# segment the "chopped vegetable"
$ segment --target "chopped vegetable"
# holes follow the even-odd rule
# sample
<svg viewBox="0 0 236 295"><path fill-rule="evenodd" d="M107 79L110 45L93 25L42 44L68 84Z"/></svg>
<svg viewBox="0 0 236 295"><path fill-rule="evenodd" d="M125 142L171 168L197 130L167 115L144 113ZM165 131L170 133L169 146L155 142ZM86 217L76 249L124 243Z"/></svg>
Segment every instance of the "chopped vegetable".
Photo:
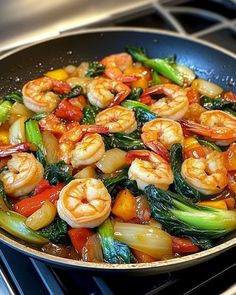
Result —
<svg viewBox="0 0 236 295"><path fill-rule="evenodd" d="M214 98L218 97L223 91L223 89L219 86L214 83L201 79L198 78L193 81L191 85L192 88L197 90L201 94L209 97Z"/></svg>
<svg viewBox="0 0 236 295"><path fill-rule="evenodd" d="M192 239L182 237L178 237L172 236L172 248L174 253L183 254L188 254L200 251L201 249L200 247L194 244L191 240Z"/></svg>
<svg viewBox="0 0 236 295"><path fill-rule="evenodd" d="M182 176L181 173L181 168L183 161L182 148L181 144L175 144L171 146L170 154L171 166L174 176L174 178L175 190L182 195L188 198L190 198L195 202L199 201L205 197L205 196L194 188L189 185Z"/></svg>
<svg viewBox="0 0 236 295"><path fill-rule="evenodd" d="M96 164L97 167L104 173L112 173L125 167L126 165L125 156L126 158L126 152L122 151L122 150L117 148L113 148L105 152L102 157Z"/></svg>
<svg viewBox="0 0 236 295"><path fill-rule="evenodd" d="M69 77L67 72L63 69L58 69L50 71L49 71L44 75L46 76L53 79L60 80L65 80Z"/></svg>
<svg viewBox="0 0 236 295"><path fill-rule="evenodd" d="M57 216L51 224L44 228L41 228L43 229L37 231L40 235L46 238L52 242L54 243L63 244L68 244L69 240L67 232L68 230L68 226L66 222L62 219Z"/></svg>
<svg viewBox="0 0 236 295"><path fill-rule="evenodd" d="M143 252L139 251L135 249L132 249L132 252L136 259L137 259L138 263L149 263L153 262L157 260L156 258L152 257L149 255Z"/></svg>
<svg viewBox="0 0 236 295"><path fill-rule="evenodd" d="M129 100L133 100L138 101L140 97L143 92L143 89L140 87L134 87L136 88L132 88L130 93L128 97L126 98Z"/></svg>
<svg viewBox="0 0 236 295"><path fill-rule="evenodd" d="M166 232L158 228L147 225L128 223L115 222L114 229L114 234L115 238L132 248L143 252L159 260L164 259L170 258L172 255L172 239L170 235Z"/></svg>
<svg viewBox="0 0 236 295"><path fill-rule="evenodd" d="M84 246L82 250L82 257L83 261L94 262L96 263L103 262L103 254L101 245L100 240L98 236L98 234L94 234L90 236L89 236L87 241Z"/></svg>
<svg viewBox="0 0 236 295"><path fill-rule="evenodd" d="M146 148L146 147L143 143L140 138L137 138L137 136L130 134L129 135L120 133L114 133L116 134L111 134L103 135L104 141L105 139L106 148L109 149L114 148L118 148L126 151L131 150L147 149Z"/></svg>
<svg viewBox="0 0 236 295"><path fill-rule="evenodd" d="M7 121L8 117L9 117L11 108L12 106L12 102L6 100L4 101L0 101L0 125L6 121Z"/></svg>
<svg viewBox="0 0 236 295"><path fill-rule="evenodd" d="M72 180L74 179L71 175L69 171L69 166L64 163L66 162L62 161L60 161L56 163L49 164L46 166L44 174L44 178L48 180L51 185L55 185L61 182L68 183Z"/></svg>
<svg viewBox="0 0 236 295"><path fill-rule="evenodd" d="M76 121L80 122L83 118L83 114L80 108L74 105L72 105L68 99L63 99L59 104L56 110L55 115L60 118L64 119L68 121Z"/></svg>
<svg viewBox="0 0 236 295"><path fill-rule="evenodd" d="M34 230L37 230L47 226L48 225L53 221L56 215L57 211L55 207L51 202L46 200L41 207L37 210L31 215L27 218L25 222L28 227Z"/></svg>
<svg viewBox="0 0 236 295"><path fill-rule="evenodd" d="M221 210L208 207L198 206L193 204L180 195L178 195L169 191L164 191L152 185L150 185L145 188L144 192L148 199L149 204L154 218L163 224L167 231L177 236L183 236L188 237L197 245L204 249L212 247L212 243L211 240L221 237L236 229L236 211L232 210Z"/></svg>
<svg viewBox="0 0 236 295"><path fill-rule="evenodd" d="M183 85L183 78L178 70L174 68L172 63L165 59L156 58L154 59L148 58L143 52L140 48L137 48L129 46L130 47L126 47L126 51L137 61L142 63L146 66L156 71L174 82L179 85Z"/></svg>
<svg viewBox="0 0 236 295"><path fill-rule="evenodd" d="M58 154L59 146L58 139L49 131L43 131L42 134L44 148L45 150L46 162L50 164L53 163L57 163L59 160Z"/></svg>
<svg viewBox="0 0 236 295"><path fill-rule="evenodd" d="M220 152L222 151L219 146L218 146L213 142L207 141L209 140L197 138L197 140L200 144L205 146L208 147L209 147L213 150Z"/></svg>
<svg viewBox="0 0 236 295"><path fill-rule="evenodd" d="M6 211L0 210L0 227L9 233L18 238L24 241L34 244L43 244L48 242L48 239L43 237L35 231L34 231L28 227L25 223L26 219L25 217L13 211Z"/></svg>
<svg viewBox="0 0 236 295"><path fill-rule="evenodd" d="M0 179L0 209L6 210L10 209L10 210L12 209L12 205L9 201L4 190L4 187L2 182Z"/></svg>
<svg viewBox="0 0 236 295"><path fill-rule="evenodd" d="M72 243L73 246L77 252L78 253L81 255L82 255L82 250L86 243L88 239L92 234L93 236L93 231L87 228L71 228L68 232L68 234Z"/></svg>
<svg viewBox="0 0 236 295"><path fill-rule="evenodd" d="M57 200L58 200L60 191L61 191L64 186L64 184L60 183L47 189L40 193L29 198L26 198L17 202L14 206L15 211L27 217L31 215L40 208L45 201L49 201L53 203Z"/></svg>
<svg viewBox="0 0 236 295"><path fill-rule="evenodd" d="M4 100L5 100L9 101L13 103L17 102L18 103L23 104L23 100L22 93L19 89L18 91L13 92L4 96L3 99Z"/></svg>
<svg viewBox="0 0 236 295"><path fill-rule="evenodd" d="M105 69L104 65L96 61L93 61L89 63L88 71L87 71L86 75L89 77L95 77L103 74Z"/></svg>
<svg viewBox="0 0 236 295"><path fill-rule="evenodd" d="M92 178L97 178L97 174L95 169L94 166L88 166L82 169L74 175L72 176L77 179Z"/></svg>
<svg viewBox="0 0 236 295"><path fill-rule="evenodd" d="M116 263L120 264L125 263L131 263L135 262L135 259L132 254L128 246L114 239L114 232L112 224L109 218L103 223L103 224L99 226L98 231L100 237L104 258L104 260L109 263Z"/></svg>
<svg viewBox="0 0 236 295"><path fill-rule="evenodd" d="M200 99L200 104L205 108L209 110L221 110L221 109L226 107L229 108L235 108L236 106L236 102L229 101L225 99L220 97L216 98L212 98L207 96L202 96Z"/></svg>
<svg viewBox="0 0 236 295"><path fill-rule="evenodd" d="M125 221L127 221L131 219L136 217L136 199L131 193L128 189L123 189L125 190L120 191L116 197L115 201L112 208L112 213L116 216L124 220Z"/></svg>
<svg viewBox="0 0 236 295"><path fill-rule="evenodd" d="M227 210L228 208L226 203L225 200L208 200L210 201L205 201L197 202L196 205L200 206L204 206L214 208L223 210Z"/></svg>
<svg viewBox="0 0 236 295"><path fill-rule="evenodd" d="M13 144L11 145L22 143L26 141L25 128L25 121L28 119L25 117L21 117L15 121L10 127L9 130L9 134L10 144Z"/></svg>
<svg viewBox="0 0 236 295"><path fill-rule="evenodd" d="M100 109L97 107L90 104L87 104L83 110L84 116L84 117L81 122L83 124L94 124L95 122L95 118L98 113L99 113Z"/></svg>
<svg viewBox="0 0 236 295"><path fill-rule="evenodd" d="M69 92L62 94L60 94L60 98L62 99L66 98L70 98L78 96L81 94L83 89L82 88L80 85L78 85L74 86L72 89L71 88Z"/></svg>

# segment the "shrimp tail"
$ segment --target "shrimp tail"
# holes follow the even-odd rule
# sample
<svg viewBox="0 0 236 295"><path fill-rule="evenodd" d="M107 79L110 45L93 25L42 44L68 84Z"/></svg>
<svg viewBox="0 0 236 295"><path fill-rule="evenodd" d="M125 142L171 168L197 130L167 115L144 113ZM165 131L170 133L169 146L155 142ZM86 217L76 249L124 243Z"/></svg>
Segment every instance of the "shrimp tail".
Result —
<svg viewBox="0 0 236 295"><path fill-rule="evenodd" d="M108 108L118 105L129 95L130 91L131 90L124 90L120 92L116 94L116 95L113 100L108 106Z"/></svg>
<svg viewBox="0 0 236 295"><path fill-rule="evenodd" d="M23 143L14 145L1 145L0 148L0 158L3 158L9 156L14 153L23 152L28 151L30 148L30 144L27 142Z"/></svg>
<svg viewBox="0 0 236 295"><path fill-rule="evenodd" d="M159 155L168 162L170 162L169 153L165 146L160 142L158 141L151 141L143 143L154 152ZM142 138L142 135L141 136Z"/></svg>
<svg viewBox="0 0 236 295"><path fill-rule="evenodd" d="M109 128L104 126L98 125L81 125L81 129L83 132L90 133L95 133L104 134L109 133Z"/></svg>
<svg viewBox="0 0 236 295"><path fill-rule="evenodd" d="M125 159L126 164L129 165L136 159L139 158L137 159L147 160L145 161L150 161L150 153L149 151L141 150L131 150L127 152Z"/></svg>
<svg viewBox="0 0 236 295"><path fill-rule="evenodd" d="M123 74L116 78L117 81L124 83L131 83L136 81L141 78L137 75L133 75Z"/></svg>
<svg viewBox="0 0 236 295"><path fill-rule="evenodd" d="M236 132L231 132L233 131L228 128L216 129L205 126L192 121L186 120L179 120L180 124L188 131L190 131L196 134L215 140L224 140L231 139L234 137L236 137Z"/></svg>

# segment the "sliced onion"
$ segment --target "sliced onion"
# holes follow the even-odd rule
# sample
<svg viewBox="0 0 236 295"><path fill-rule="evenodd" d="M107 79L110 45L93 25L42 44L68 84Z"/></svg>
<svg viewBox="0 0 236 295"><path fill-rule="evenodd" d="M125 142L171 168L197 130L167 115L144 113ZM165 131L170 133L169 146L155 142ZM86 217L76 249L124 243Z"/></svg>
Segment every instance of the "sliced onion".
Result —
<svg viewBox="0 0 236 295"><path fill-rule="evenodd" d="M9 120L8 120L10 125L14 123L18 118L22 117L26 117L27 120L35 114L30 110L27 108L22 104L16 102L16 103L12 106L9 118Z"/></svg>
<svg viewBox="0 0 236 295"><path fill-rule="evenodd" d="M58 153L59 147L58 141L56 137L49 131L43 131L42 134L43 141L46 154L46 161L49 163L55 163L59 161Z"/></svg>
<svg viewBox="0 0 236 295"><path fill-rule="evenodd" d="M9 131L9 140L11 145L22 143L26 141L25 130L25 124L24 124L27 119L27 117L20 117L10 126Z"/></svg>
<svg viewBox="0 0 236 295"><path fill-rule="evenodd" d="M99 262L103 262L103 254L101 245L100 240L97 234L92 234L88 239L85 245L82 250L82 257L83 261L94 262L98 263Z"/></svg>
<svg viewBox="0 0 236 295"><path fill-rule="evenodd" d="M159 260L170 258L172 255L172 239L170 235L166 232L158 228L147 225L124 223L116 222L114 226L114 235L116 239L126 244L131 248L141 251Z"/></svg>
<svg viewBox="0 0 236 295"><path fill-rule="evenodd" d="M118 170L124 167L125 167L126 163L125 159L126 155L126 152L117 148L113 148L105 152L103 156L96 164L97 167L104 173L113 173Z"/></svg>
<svg viewBox="0 0 236 295"><path fill-rule="evenodd" d="M176 68L180 73L183 77L185 83L186 81L187 85L191 85L191 84L195 78L196 76L194 72L188 67L182 64L176 64Z"/></svg>
<svg viewBox="0 0 236 295"><path fill-rule="evenodd" d="M73 177L78 179L91 178L97 178L97 174L95 170L94 166L88 166L84 168L74 175Z"/></svg>
<svg viewBox="0 0 236 295"><path fill-rule="evenodd" d="M223 92L223 88L222 88L216 84L202 79L195 79L192 83L191 87L199 91L200 93L200 94L213 98L217 97Z"/></svg>

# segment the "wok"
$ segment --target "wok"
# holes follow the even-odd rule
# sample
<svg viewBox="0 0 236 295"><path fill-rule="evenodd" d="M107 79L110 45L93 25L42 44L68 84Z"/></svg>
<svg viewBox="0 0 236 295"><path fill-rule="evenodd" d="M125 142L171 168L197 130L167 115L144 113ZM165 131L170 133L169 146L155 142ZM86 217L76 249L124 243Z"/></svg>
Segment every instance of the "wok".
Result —
<svg viewBox="0 0 236 295"><path fill-rule="evenodd" d="M1 76L0 83L0 95L4 95L13 90L21 88L24 83L39 76L52 68L61 67L68 64L78 64L82 61L87 60L98 60L106 55L123 51L126 45L131 45L145 48L150 56L155 57L166 57L170 55L176 54L178 63L182 63L192 68L199 77L212 81L222 86L225 90L232 91L236 91L235 79L236 61L235 55L221 48L206 42L168 32L148 29L126 28L108 28L104 29L89 30L72 33L38 43L11 52L7 54L0 59ZM189 267L202 262L208 260L217 255L236 245L236 234L234 233L221 240L219 243L212 248L198 253L178 258L150 263L118 265L102 264L82 262L58 257L43 253L31 246L20 241L3 231L0 231L0 237L1 241L14 248L32 257L57 266L96 272L101 274L110 273L127 273L143 275L148 275L178 270Z"/></svg>

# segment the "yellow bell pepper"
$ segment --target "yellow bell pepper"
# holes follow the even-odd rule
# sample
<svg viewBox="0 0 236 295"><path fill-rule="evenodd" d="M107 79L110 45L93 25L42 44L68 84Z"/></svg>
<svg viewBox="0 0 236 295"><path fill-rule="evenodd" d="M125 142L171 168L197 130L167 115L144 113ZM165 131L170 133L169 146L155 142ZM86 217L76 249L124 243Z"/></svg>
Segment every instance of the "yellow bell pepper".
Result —
<svg viewBox="0 0 236 295"><path fill-rule="evenodd" d="M48 71L45 75L50 78L57 80L66 80L69 76L67 72L63 69L55 69L57 70Z"/></svg>

